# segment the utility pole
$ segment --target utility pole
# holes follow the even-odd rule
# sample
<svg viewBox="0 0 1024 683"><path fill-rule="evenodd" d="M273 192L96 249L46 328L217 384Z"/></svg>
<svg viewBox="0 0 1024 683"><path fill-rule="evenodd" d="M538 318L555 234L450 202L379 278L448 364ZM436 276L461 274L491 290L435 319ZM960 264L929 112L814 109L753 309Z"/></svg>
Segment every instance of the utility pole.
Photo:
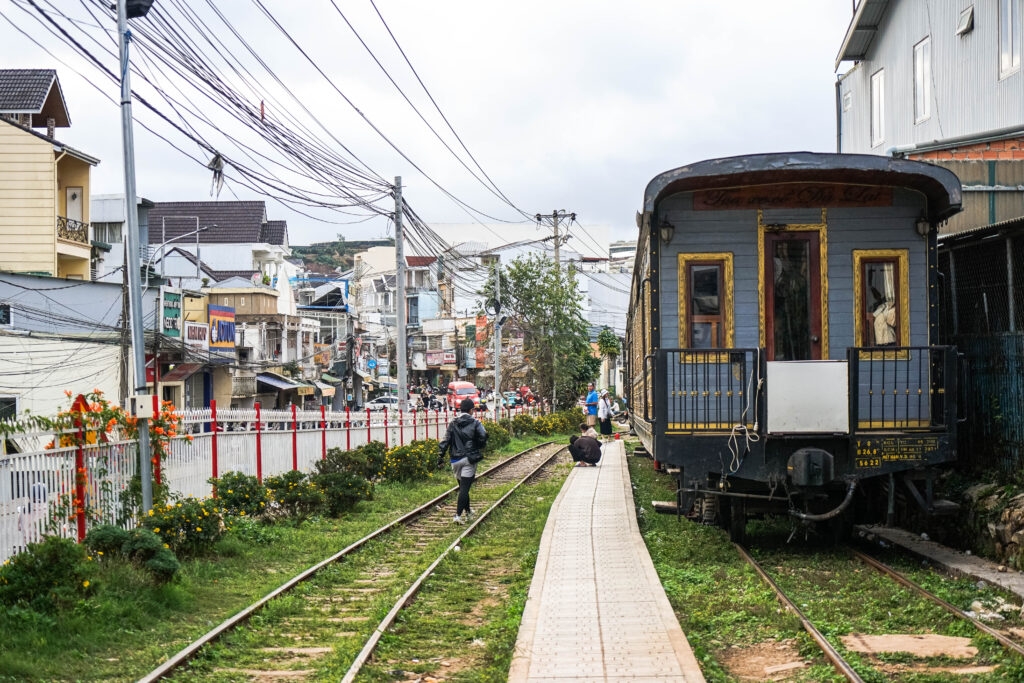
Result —
<svg viewBox="0 0 1024 683"><path fill-rule="evenodd" d="M502 392L500 391L501 367L500 355L501 353L501 277L500 254L497 254L495 264L495 320L494 318L495 330L494 369L494 388L496 396L495 423L500 419L500 411L504 400Z"/></svg>
<svg viewBox="0 0 1024 683"><path fill-rule="evenodd" d="M553 210L550 216L552 223L554 238L554 262L556 277L556 283L560 283L561 279L560 274L560 245L561 239L559 233L559 222L560 218L568 218L575 221L576 213L569 213L564 210ZM552 411L556 410L557 392L557 384L555 378L555 372L557 360L557 356L553 350L552 357ZM538 213L535 217L539 225L542 219L548 218Z"/></svg>
<svg viewBox="0 0 1024 683"><path fill-rule="evenodd" d="M117 0L117 12L121 81L121 120L124 164L128 270L131 335L134 362L135 394L145 396L149 394L146 379L145 346L139 255L139 231L135 179L134 145L132 124L129 49L130 34L127 25L127 0ZM148 420L137 413L139 464L142 500L142 515L153 507L149 426ZM142 398L132 408L138 412L139 403L148 403ZM152 404L145 406L148 415Z"/></svg>
<svg viewBox="0 0 1024 683"><path fill-rule="evenodd" d="M398 406L400 411L407 410L406 400L407 396L407 351L406 310L405 287L406 267L404 254L402 218L402 193L401 176L395 176L395 214L394 219L395 227L396 263L396 304L397 342L396 349L398 373Z"/></svg>

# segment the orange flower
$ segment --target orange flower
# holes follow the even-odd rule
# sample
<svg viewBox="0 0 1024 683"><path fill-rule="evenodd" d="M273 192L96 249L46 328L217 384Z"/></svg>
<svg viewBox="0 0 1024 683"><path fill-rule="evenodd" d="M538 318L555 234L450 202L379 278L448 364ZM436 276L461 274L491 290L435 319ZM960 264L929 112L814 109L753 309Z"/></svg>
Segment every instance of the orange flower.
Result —
<svg viewBox="0 0 1024 683"><path fill-rule="evenodd" d="M190 442L194 441L194 439L192 435L186 435L186 439Z"/></svg>
<svg viewBox="0 0 1024 683"><path fill-rule="evenodd" d="M64 393L68 398L71 398L72 396L72 391L68 390L65 390Z"/></svg>
<svg viewBox="0 0 1024 683"><path fill-rule="evenodd" d="M52 441L45 446L45 449L49 450L54 448L54 442Z"/></svg>
<svg viewBox="0 0 1024 683"><path fill-rule="evenodd" d="M164 430L161 426L155 426L153 432L160 435L164 434Z"/></svg>
<svg viewBox="0 0 1024 683"><path fill-rule="evenodd" d="M176 436L176 432L172 429L167 431L167 435L170 437L174 437Z"/></svg>

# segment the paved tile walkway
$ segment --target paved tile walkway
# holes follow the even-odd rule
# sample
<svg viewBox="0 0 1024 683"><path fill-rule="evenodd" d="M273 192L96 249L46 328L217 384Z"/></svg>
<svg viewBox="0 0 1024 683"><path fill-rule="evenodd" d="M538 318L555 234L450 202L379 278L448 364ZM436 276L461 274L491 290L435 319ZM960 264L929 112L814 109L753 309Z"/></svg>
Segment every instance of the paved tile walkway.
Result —
<svg viewBox="0 0 1024 683"><path fill-rule="evenodd" d="M638 529L623 443L615 440L605 446L602 462L597 468L574 468L552 507L544 532L509 675L509 682L550 683L554 681L670 681L689 682L704 681L697 662L673 612Z"/></svg>

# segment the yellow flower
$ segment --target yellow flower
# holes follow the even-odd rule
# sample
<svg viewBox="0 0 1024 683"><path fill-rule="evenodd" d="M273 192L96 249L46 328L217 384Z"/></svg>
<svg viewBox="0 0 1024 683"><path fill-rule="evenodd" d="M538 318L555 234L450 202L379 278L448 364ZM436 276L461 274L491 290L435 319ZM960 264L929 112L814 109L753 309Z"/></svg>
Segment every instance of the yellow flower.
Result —
<svg viewBox="0 0 1024 683"><path fill-rule="evenodd" d="M154 512L151 508L148 513L149 516L153 516Z"/></svg>
<svg viewBox="0 0 1024 683"><path fill-rule="evenodd" d="M158 533L160 532L160 528L155 528L154 531L154 533Z"/></svg>
<svg viewBox="0 0 1024 683"><path fill-rule="evenodd" d="M167 549L169 549L169 544L165 543L164 545L163 543L163 547Z"/></svg>
<svg viewBox="0 0 1024 683"><path fill-rule="evenodd" d="M83 587L87 588L90 584L91 583L87 580L86 580L84 581L83 582Z"/></svg>
<svg viewBox="0 0 1024 683"><path fill-rule="evenodd" d="M202 528L201 527L197 527L196 530L197 532L201 532L202 530Z"/></svg>

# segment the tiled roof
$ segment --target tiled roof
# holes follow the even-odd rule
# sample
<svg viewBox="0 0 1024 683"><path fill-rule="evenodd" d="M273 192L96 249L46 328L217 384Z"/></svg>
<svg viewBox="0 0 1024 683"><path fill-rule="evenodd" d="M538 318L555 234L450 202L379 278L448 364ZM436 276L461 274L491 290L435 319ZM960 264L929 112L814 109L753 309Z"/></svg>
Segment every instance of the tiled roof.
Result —
<svg viewBox="0 0 1024 683"><path fill-rule="evenodd" d="M199 242L213 244L236 243L263 243L262 235L266 212L264 201L202 201L198 202L157 202L149 212L149 244L159 244L166 240L195 231L197 218L200 227L209 226L207 230L199 233ZM195 240L190 236L187 240Z"/></svg>
<svg viewBox="0 0 1024 683"><path fill-rule="evenodd" d="M36 113L41 110L57 73L54 69L0 69L0 112Z"/></svg>
<svg viewBox="0 0 1024 683"><path fill-rule="evenodd" d="M273 220L265 223L261 232L261 237L260 241L266 243L274 245L282 246L287 244L287 222L282 220Z"/></svg>
<svg viewBox="0 0 1024 683"><path fill-rule="evenodd" d="M423 267L428 266L436 261L436 256L407 256L406 259L408 267Z"/></svg>

